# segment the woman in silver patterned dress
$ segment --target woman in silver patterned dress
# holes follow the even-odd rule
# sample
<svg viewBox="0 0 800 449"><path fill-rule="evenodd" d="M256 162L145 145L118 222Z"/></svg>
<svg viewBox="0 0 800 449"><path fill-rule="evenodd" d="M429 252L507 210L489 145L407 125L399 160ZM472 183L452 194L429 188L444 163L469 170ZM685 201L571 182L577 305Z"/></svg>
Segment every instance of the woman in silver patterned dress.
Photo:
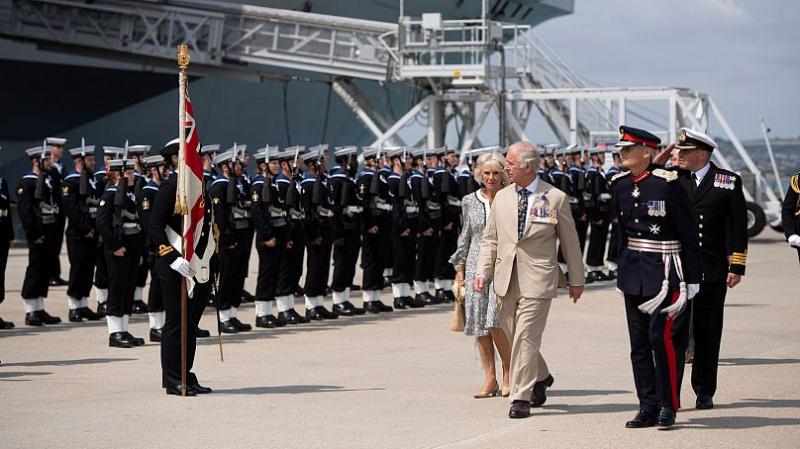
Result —
<svg viewBox="0 0 800 449"><path fill-rule="evenodd" d="M485 371L485 383L482 389L474 394L475 399L495 396L500 392L504 397L509 395L510 344L500 324L495 293L491 287L479 293L470 288L465 288L465 334L476 336L481 362ZM484 153L477 160L473 174L476 180L482 183L482 188L462 198L462 228L458 241L458 246L450 261L456 269L456 281L471 286L474 279L482 235L492 202L496 193L506 185L507 181L504 170L505 160L500 153ZM498 385L495 369L495 347L500 356L503 368L502 391Z"/></svg>

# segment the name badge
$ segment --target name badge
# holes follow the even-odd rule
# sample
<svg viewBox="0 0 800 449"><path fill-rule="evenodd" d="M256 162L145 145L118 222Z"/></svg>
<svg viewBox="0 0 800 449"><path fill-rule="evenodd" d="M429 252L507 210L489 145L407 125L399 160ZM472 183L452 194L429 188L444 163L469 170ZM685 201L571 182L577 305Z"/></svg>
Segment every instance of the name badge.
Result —
<svg viewBox="0 0 800 449"><path fill-rule="evenodd" d="M647 201L647 212L649 216L660 217L666 217L666 201Z"/></svg>
<svg viewBox="0 0 800 449"><path fill-rule="evenodd" d="M735 177L725 174L721 174L717 173L719 174L715 174L714 187L719 188L731 190L735 189Z"/></svg>

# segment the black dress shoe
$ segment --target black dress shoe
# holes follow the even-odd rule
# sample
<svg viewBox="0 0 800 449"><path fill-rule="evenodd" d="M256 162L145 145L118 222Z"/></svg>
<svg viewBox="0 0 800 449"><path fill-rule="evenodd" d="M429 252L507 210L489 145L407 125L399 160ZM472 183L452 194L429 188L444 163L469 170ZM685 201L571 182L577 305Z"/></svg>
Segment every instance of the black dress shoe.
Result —
<svg viewBox="0 0 800 449"><path fill-rule="evenodd" d="M54 316L52 316L44 310L40 310L35 312L43 323L49 325L57 324L61 323L61 318Z"/></svg>
<svg viewBox="0 0 800 449"><path fill-rule="evenodd" d="M25 322L26 326L43 326L44 324L37 313L35 312L28 312L30 313L26 313Z"/></svg>
<svg viewBox="0 0 800 449"><path fill-rule="evenodd" d="M446 302L450 303L454 303L456 300L454 292L451 290L444 290L444 295L446 299L445 303Z"/></svg>
<svg viewBox="0 0 800 449"><path fill-rule="evenodd" d="M192 389L193 390L198 394L208 394L212 393L213 390L211 388L202 386L198 383L190 385L186 386Z"/></svg>
<svg viewBox="0 0 800 449"><path fill-rule="evenodd" d="M114 332L109 335L109 347L131 348L135 345L124 332Z"/></svg>
<svg viewBox="0 0 800 449"><path fill-rule="evenodd" d="M283 312L279 312L278 316L278 320L284 320L288 324L295 325L309 322L307 318L299 315L294 309L290 309Z"/></svg>
<svg viewBox="0 0 800 449"><path fill-rule="evenodd" d="M77 309L80 313L81 317L90 321L95 321L99 320L103 317L93 311L88 307L82 307L78 309Z"/></svg>
<svg viewBox="0 0 800 449"><path fill-rule="evenodd" d="M181 385L174 386L165 388L166 394L171 395L182 396ZM197 391L188 385L187 385L186 393L185 396L197 396Z"/></svg>
<svg viewBox="0 0 800 449"><path fill-rule="evenodd" d="M101 317L105 317L107 314L107 310L106 303L98 303L97 312L97 314L101 316Z"/></svg>
<svg viewBox="0 0 800 449"><path fill-rule="evenodd" d="M1 317L0 320L0 330L5 330L12 329L15 327L14 323L9 321L4 321Z"/></svg>
<svg viewBox="0 0 800 449"><path fill-rule="evenodd" d="M707 395L698 395L696 402L696 408L701 410L712 409L714 408L713 400L711 396Z"/></svg>
<svg viewBox="0 0 800 449"><path fill-rule="evenodd" d="M515 419L526 418L530 416L530 406L529 402L520 400L516 400L512 402L512 404L509 413L509 418Z"/></svg>
<svg viewBox="0 0 800 449"><path fill-rule="evenodd" d="M333 311L329 311L323 306L316 306L315 309L324 319L336 319L340 316L337 312Z"/></svg>
<svg viewBox="0 0 800 449"><path fill-rule="evenodd" d="M366 312L373 314L377 314L381 312L380 308L377 304L378 301L368 301L364 303L364 308Z"/></svg>
<svg viewBox="0 0 800 449"><path fill-rule="evenodd" d="M669 407L662 407L657 418L657 422L658 426L663 427L667 427L673 425L675 422L676 417L676 413Z"/></svg>
<svg viewBox="0 0 800 449"><path fill-rule="evenodd" d="M653 414L648 412L644 410L639 410L636 416L625 424L625 428L640 428L651 427L655 425L656 418Z"/></svg>
<svg viewBox="0 0 800 449"><path fill-rule="evenodd" d="M447 301L447 297L446 297L443 289L436 289L435 294L435 296L434 296L439 303L446 303Z"/></svg>
<svg viewBox="0 0 800 449"><path fill-rule="evenodd" d="M275 317L275 323L276 327L283 327L287 325L287 320L286 322L285 318L281 318L279 313L279 317Z"/></svg>
<svg viewBox="0 0 800 449"><path fill-rule="evenodd" d="M69 313L68 314L68 321L71 322L82 322L82 316L79 310L80 309L70 309Z"/></svg>
<svg viewBox="0 0 800 449"><path fill-rule="evenodd" d="M148 313L149 309L147 305L141 300L135 300L133 306L132 314L141 314Z"/></svg>
<svg viewBox="0 0 800 449"><path fill-rule="evenodd" d="M548 375L548 377L541 381L535 383L533 389L532 395L530 403L531 407L541 407L545 403L547 398L546 393L546 389L554 384L554 379L552 375Z"/></svg>
<svg viewBox="0 0 800 449"><path fill-rule="evenodd" d="M402 310L407 308L407 306L405 302L404 297L399 297L401 298L394 298L393 303L394 309L398 309Z"/></svg>
<svg viewBox="0 0 800 449"><path fill-rule="evenodd" d="M409 296L403 298L404 302L408 307L415 308L422 308L426 305L425 304L421 299L415 298Z"/></svg>
<svg viewBox="0 0 800 449"><path fill-rule="evenodd" d="M356 307L348 301L341 304L334 304L333 309L334 312L340 315L349 316L363 315L367 312L364 308L360 308Z"/></svg>
<svg viewBox="0 0 800 449"><path fill-rule="evenodd" d="M203 329L198 327L196 330L196 334L195 334L197 338L207 338L211 336L211 335L210 331Z"/></svg>
<svg viewBox="0 0 800 449"><path fill-rule="evenodd" d="M607 273L608 280L613 280L617 279L617 270L609 270L608 275Z"/></svg>
<svg viewBox="0 0 800 449"><path fill-rule="evenodd" d="M233 334L240 332L239 331L238 327L229 320L229 321L220 322L219 327L219 328L222 333L226 333Z"/></svg>
<svg viewBox="0 0 800 449"><path fill-rule="evenodd" d="M253 327L249 324L243 323L235 317L232 317L229 321L234 325L237 327L238 331L242 332L251 331Z"/></svg>
<svg viewBox="0 0 800 449"><path fill-rule="evenodd" d="M314 308L312 309L306 309L306 312L305 317L307 320L314 321L320 321L324 319L324 317Z"/></svg>
<svg viewBox="0 0 800 449"><path fill-rule="evenodd" d="M417 294L415 296L415 302L419 302L420 301L425 305L433 305L438 303L434 298L433 296L426 292L425 293Z"/></svg>
<svg viewBox="0 0 800 449"><path fill-rule="evenodd" d="M150 342L161 342L162 334L162 329L159 329L151 328L149 334L149 338Z"/></svg>
<svg viewBox="0 0 800 449"><path fill-rule="evenodd" d="M69 285L67 281L59 277L50 280L49 283L50 286L64 286Z"/></svg>
<svg viewBox="0 0 800 449"><path fill-rule="evenodd" d="M350 286L350 290L353 291L359 291L361 290L361 286L353 284Z"/></svg>
<svg viewBox="0 0 800 449"><path fill-rule="evenodd" d="M145 344L145 340L142 338L136 337L134 336L128 332L124 332L124 333L133 344L133 346L142 346Z"/></svg>
<svg viewBox="0 0 800 449"><path fill-rule="evenodd" d="M255 298L254 295L253 295L245 290L242 290L241 298L243 303L250 303L254 302Z"/></svg>
<svg viewBox="0 0 800 449"><path fill-rule="evenodd" d="M272 315L267 315L265 316L257 316L255 323L256 327L265 328L276 328L276 318Z"/></svg>

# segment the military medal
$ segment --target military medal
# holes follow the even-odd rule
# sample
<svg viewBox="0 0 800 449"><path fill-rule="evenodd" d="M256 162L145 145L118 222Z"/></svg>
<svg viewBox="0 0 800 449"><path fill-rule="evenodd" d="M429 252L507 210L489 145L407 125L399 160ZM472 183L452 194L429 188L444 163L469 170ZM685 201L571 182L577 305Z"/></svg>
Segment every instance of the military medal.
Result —
<svg viewBox="0 0 800 449"><path fill-rule="evenodd" d="M721 188L729 190L733 190L735 187L735 178L730 175L719 173L715 175L714 183L714 187Z"/></svg>
<svg viewBox="0 0 800 449"><path fill-rule="evenodd" d="M656 224L652 224L649 229L650 233L654 235L658 235L660 232L660 226Z"/></svg>
<svg viewBox="0 0 800 449"><path fill-rule="evenodd" d="M632 197L635 198L639 198L640 196L640 192L638 186L639 185L636 185L632 193Z"/></svg>
<svg viewBox="0 0 800 449"><path fill-rule="evenodd" d="M666 217L666 201L648 201L647 204L648 209L647 214L654 217Z"/></svg>

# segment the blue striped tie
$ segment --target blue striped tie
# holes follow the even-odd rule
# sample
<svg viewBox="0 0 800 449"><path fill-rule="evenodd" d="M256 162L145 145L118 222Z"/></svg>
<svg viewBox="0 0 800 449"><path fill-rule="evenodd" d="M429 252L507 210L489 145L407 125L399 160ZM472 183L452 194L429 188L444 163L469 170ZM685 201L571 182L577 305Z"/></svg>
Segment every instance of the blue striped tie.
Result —
<svg viewBox="0 0 800 449"><path fill-rule="evenodd" d="M526 215L528 203L528 197L529 191L525 188L518 191L518 238L522 238L525 229L526 219Z"/></svg>

